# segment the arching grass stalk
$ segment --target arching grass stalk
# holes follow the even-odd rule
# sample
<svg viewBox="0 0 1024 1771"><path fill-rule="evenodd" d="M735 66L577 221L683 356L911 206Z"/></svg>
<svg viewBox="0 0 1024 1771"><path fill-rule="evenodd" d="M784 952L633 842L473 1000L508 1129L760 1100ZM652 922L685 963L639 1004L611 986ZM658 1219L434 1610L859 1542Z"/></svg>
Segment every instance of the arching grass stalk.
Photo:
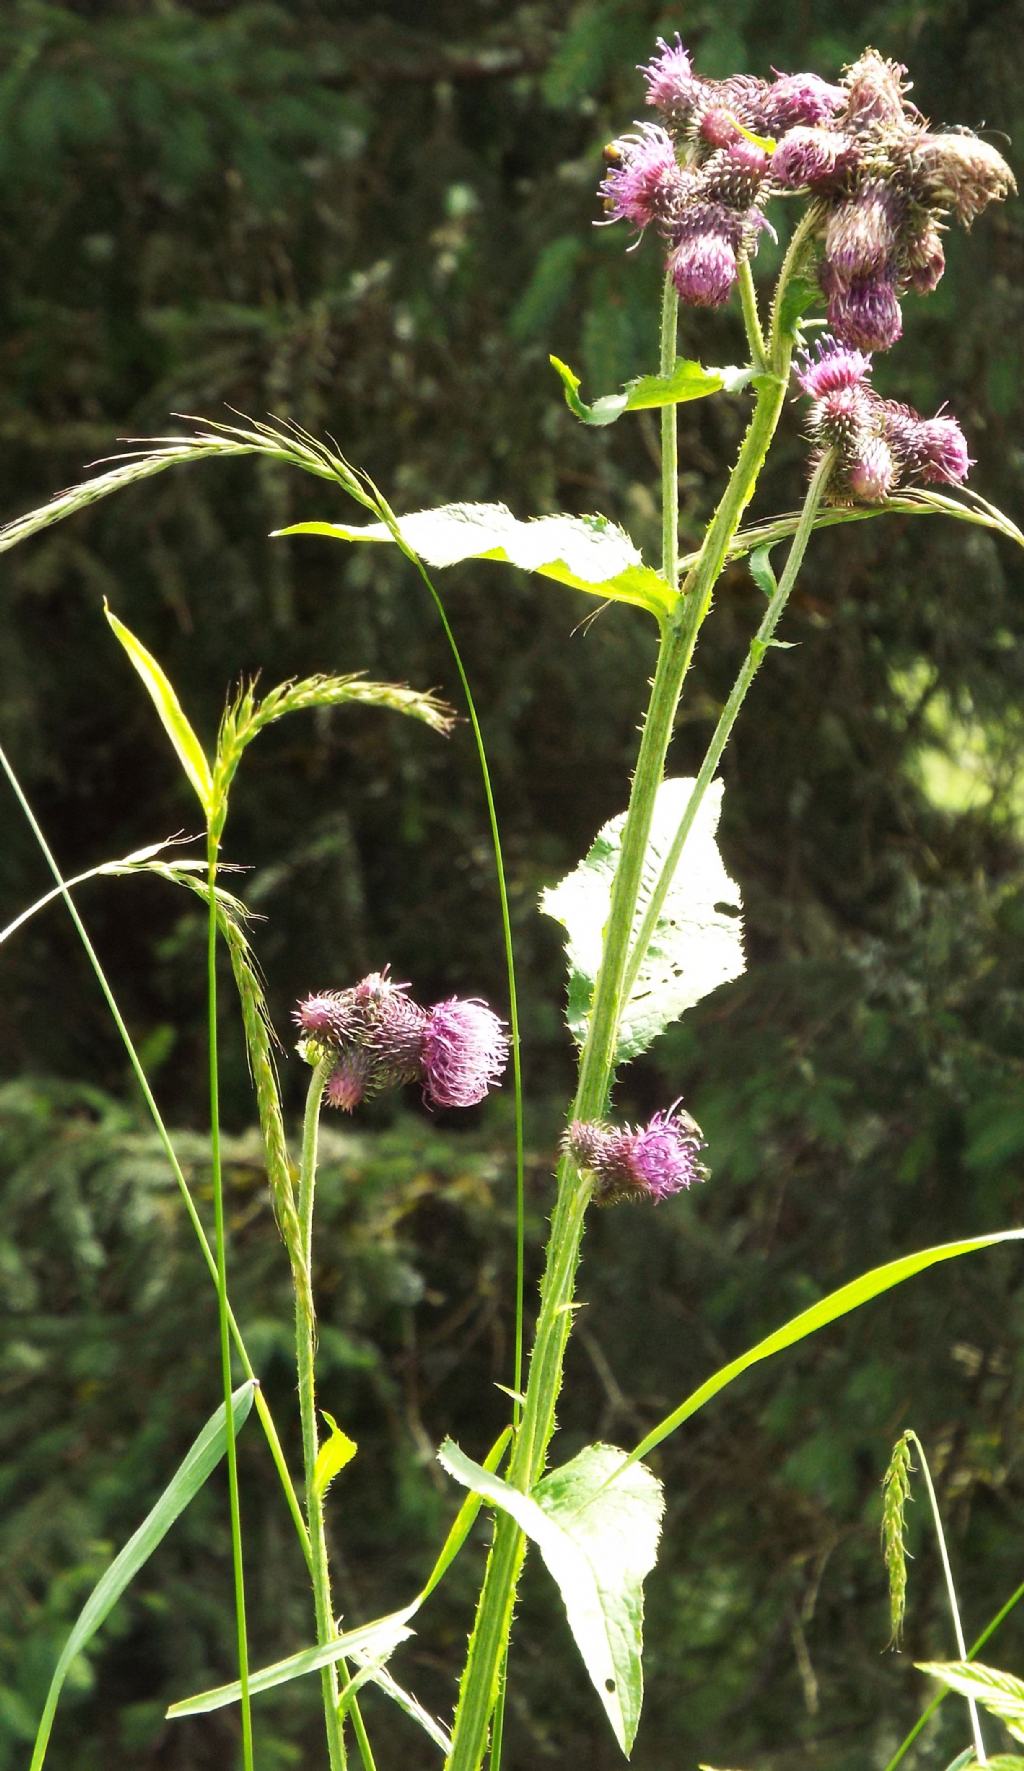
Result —
<svg viewBox="0 0 1024 1771"><path fill-rule="evenodd" d="M600 1118L606 1106L613 1069L632 931L655 804L685 675L729 547L753 493L784 403L794 339L784 306L788 284L800 262L809 227L801 222L787 252L775 296L768 372L756 376L756 403L734 467L673 613L666 619L633 782L589 1022L571 1118ZM542 1474L554 1424L590 1184L567 1156L558 1167L558 1192L548 1242L539 1313L523 1411L507 1477L513 1484L527 1492ZM459 1696L447 1771L476 1771L483 1758L511 1626L517 1582L525 1553L524 1535L504 1513L497 1520ZM671 534L677 489L663 462L662 489L665 563L672 569L674 555ZM663 321L670 308L663 300Z"/></svg>
<svg viewBox="0 0 1024 1771"><path fill-rule="evenodd" d="M254 1759L244 1581L244 1569L235 1431L231 1402L232 1392L231 1351L228 1315L225 1232L219 1110L219 1075L217 1029L217 911L215 895L219 841L213 827L208 825L207 843L208 931L207 954L207 984L211 1170L214 1206L217 1304L222 1376L226 1418L226 1459L228 1479L237 1646L241 1692L242 1747L244 1771L253 1771Z"/></svg>

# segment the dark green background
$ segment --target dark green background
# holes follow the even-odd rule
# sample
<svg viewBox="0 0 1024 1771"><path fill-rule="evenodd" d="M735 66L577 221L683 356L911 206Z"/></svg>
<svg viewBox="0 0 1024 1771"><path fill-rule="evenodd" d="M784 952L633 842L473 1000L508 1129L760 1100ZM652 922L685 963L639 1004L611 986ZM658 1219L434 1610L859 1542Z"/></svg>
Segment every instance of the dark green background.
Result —
<svg viewBox="0 0 1024 1771"><path fill-rule="evenodd" d="M590 395L654 365L659 264L653 241L627 256L623 229L594 230L602 145L642 109L637 64L678 27L706 74L812 67L830 78L868 42L908 62L926 114L1021 140L1024 20L1015 5L696 1L675 14L642 0L557 4L58 6L11 0L0 23L0 425L5 515L28 509L128 436L173 430L168 413L273 412L334 436L402 511L458 498L506 500L516 513L602 510L657 558L655 426L647 414L602 433L573 425L546 361L551 350L578 366ZM890 520L816 538L789 614L725 760L724 853L746 896L750 967L622 1077L620 1105L636 1117L682 1093L709 1135L712 1183L662 1210L599 1215L587 1239L581 1323L560 1411L566 1455L595 1435L628 1444L712 1369L809 1301L887 1255L1020 1218L1024 1054L1021 566L1007 544L965 526ZM911 1662L953 1652L924 1501L914 1507L906 1654L889 1656L877 1488L897 1433L913 1424L936 1470L971 1635L1023 1577L1019 1259L988 1254L924 1278L745 1380L656 1455L670 1500L663 1555L648 1588L648 1699L634 1760L640 1771L731 1765L759 1771L879 1769L928 1693ZM72 931L54 908L3 949L0 1264L4 1285L0 1766L21 1767L61 1637L107 1558L141 1516L217 1398L213 1298ZM103 594L164 662L207 739L232 679L359 668L459 695L423 586L400 561L266 535L288 521L351 514L328 487L264 463L176 470L3 556L2 735L69 873L196 822L188 791L100 614ZM430 1455L448 1430L479 1457L499 1427L510 1366L511 1138L508 1094L481 1115L427 1117L411 1097L329 1129L320 1250L322 1398L362 1446L332 1498L341 1594L352 1619L401 1604L418 1586L457 1500ZM249 753L235 795L227 849L254 869L244 882L279 1029L295 997L388 962L428 1000L455 991L505 998L490 841L467 727L446 743L407 721L357 710L290 721ZM561 949L534 904L624 801L654 640L647 617L587 600L495 567L464 567L441 580L483 712L506 844L523 994L533 1272L572 1057L560 1022ZM165 1725L165 1703L231 1670L226 1496L215 1481L163 1547L74 1676L53 1737L53 1771L208 1771L233 1762L234 1718ZM907 303L905 342L878 366L878 387L929 412L948 398L978 459L973 484L1020 519L1021 209L1012 203L948 240L949 271L935 297ZM92 884L80 899L205 1207L201 919L155 881ZM508 1768L620 1762L540 1569L530 1570L519 1615L509 1713ZM227 1001L223 1033L235 1300L277 1414L292 1412L285 1264L261 1184L241 1041ZM275 1659L312 1635L298 1558L253 1424L242 1451L256 1661ZM741 566L726 573L689 685L673 766L694 768L758 615L759 594ZM395 1668L435 1710L449 1711L483 1556L469 1548ZM685 536L697 539L738 438L744 405L721 398L681 410ZM315 1689L296 1687L257 1706L260 1771L319 1764ZM0 847L0 921L46 889L42 864L10 799ZM412 1727L370 1692L365 1703L382 1770L437 1762ZM761 515L794 504L806 454L794 405L757 498ZM741 356L733 309L687 322L684 347L714 363ZM952 1703L912 1765L942 1768L968 1738ZM1010 1620L989 1658L1024 1672L1024 1628ZM283 1067L289 1111L298 1113L303 1083L294 1060Z"/></svg>

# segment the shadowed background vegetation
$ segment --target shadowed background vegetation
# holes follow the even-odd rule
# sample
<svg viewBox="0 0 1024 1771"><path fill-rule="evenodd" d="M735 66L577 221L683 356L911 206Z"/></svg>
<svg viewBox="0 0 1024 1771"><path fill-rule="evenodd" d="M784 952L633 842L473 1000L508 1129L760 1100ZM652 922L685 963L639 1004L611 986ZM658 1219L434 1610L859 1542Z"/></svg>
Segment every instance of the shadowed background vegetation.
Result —
<svg viewBox="0 0 1024 1771"><path fill-rule="evenodd" d="M455 499L504 499L517 514L604 511L657 560L656 429L650 414L598 433L573 425L546 359L551 350L578 366L590 396L655 365L659 262L653 242L626 256L623 229L593 229L602 145L641 109L637 64L678 27L706 74L811 67L831 77L868 42L910 64L918 104L933 118L1023 140L1024 32L1013 4L693 0L677 15L646 0L511 3L47 5L11 0L0 23L0 425L4 516L32 507L125 437L173 431L170 413L273 412L334 436L402 511ZM1020 1220L1024 1052L1021 564L1004 543L968 527L897 518L816 537L784 627L725 759L724 853L745 894L750 966L623 1076L619 1102L634 1118L682 1093L709 1136L709 1187L660 1211L600 1214L587 1237L580 1327L560 1412L565 1456L596 1435L629 1444L709 1371L800 1307L890 1253ZM1024 1576L1020 1261L1001 1253L942 1268L751 1376L656 1454L670 1497L662 1561L648 1588L648 1702L633 1762L643 1771L718 1763L765 1771L880 1769L929 1693L911 1661L953 1651L923 1505L914 1511L906 1653L889 1656L877 1488L897 1433L913 1424L936 1468L971 1637ZM61 1637L103 1565L139 1519L217 1399L214 1298L70 924L54 906L3 949L0 1258L7 1318L2 1369L0 1768L22 1767ZM191 824L195 806L100 613L103 595L162 660L205 737L237 675L363 670L459 694L434 612L409 566L381 551L266 538L287 522L354 515L338 493L276 465L244 462L176 469L3 556L2 734L68 874ZM322 1398L362 1448L330 1498L343 1602L352 1621L402 1603L417 1588L458 1500L431 1457L447 1430L480 1457L500 1426L511 1368L512 1180L510 1100L464 1118L425 1115L411 1096L329 1129L320 1238ZM447 740L368 710L344 709L270 731L244 762L228 828L280 1032L296 996L390 962L424 1000L456 991L504 1001L504 975L489 841L468 728ZM482 709L504 832L523 994L531 1250L541 1243L560 1108L571 1082L558 935L535 904L624 801L654 637L646 616L574 594L485 564L440 580ZM79 1664L53 1737L54 1771L210 1771L233 1760L233 1715L166 1725L166 1703L231 1672L227 1497L211 1482ZM1020 518L1022 210L1012 203L949 241L949 271L933 298L906 303L906 339L877 369L879 390L930 411L947 398L976 454L975 485ZM154 880L102 880L79 896L205 1210L202 916ZM278 1416L293 1412L287 1272L261 1179L242 1041L223 994L234 1302ZM507 1767L620 1762L539 1567L530 1569L514 1642ZM302 1569L255 1426L241 1456L257 1664L312 1639ZM741 565L728 571L691 675L673 765L694 768L759 613L759 594ZM395 1666L426 1703L447 1713L483 1562L471 1544ZM745 420L742 400L681 408L684 536L698 538ZM261 1771L320 1763L313 1682L258 1702ZM49 883L11 799L0 845L0 922ZM761 515L795 504L806 454L794 405L758 497ZM425 1740L371 1691L365 1704L381 1767L431 1763ZM732 310L686 323L684 348L713 362L741 359L740 317ZM952 1699L911 1765L942 1768L968 1738ZM989 1657L1024 1672L1024 1617L1006 1623ZM294 1059L283 1067L292 1112L304 1086Z"/></svg>

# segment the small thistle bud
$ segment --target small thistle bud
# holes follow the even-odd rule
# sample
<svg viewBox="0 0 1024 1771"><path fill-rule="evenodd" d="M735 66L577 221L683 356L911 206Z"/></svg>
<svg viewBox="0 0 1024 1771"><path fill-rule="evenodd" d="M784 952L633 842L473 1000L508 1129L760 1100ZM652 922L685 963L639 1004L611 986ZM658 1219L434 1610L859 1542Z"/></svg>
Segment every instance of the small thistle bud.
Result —
<svg viewBox="0 0 1024 1771"><path fill-rule="evenodd" d="M867 382L871 369L871 360L867 354L843 345L826 334L818 341L815 357L808 351L801 352L801 365L797 372L797 380L803 392L814 399L842 390L862 387Z"/></svg>
<svg viewBox="0 0 1024 1771"><path fill-rule="evenodd" d="M741 137L737 142L712 154L701 169L695 195L710 204L722 205L733 210L746 211L754 202L770 170L770 155Z"/></svg>
<svg viewBox="0 0 1024 1771"><path fill-rule="evenodd" d="M845 176L856 164L859 155L856 143L848 136L834 130L795 126L781 140L772 158L772 173L775 180L789 190L806 186L817 189Z"/></svg>
<svg viewBox="0 0 1024 1771"><path fill-rule="evenodd" d="M847 453L854 451L862 440L870 433L871 404L868 392L863 386L855 384L826 391L814 404L808 418L809 429L815 440L837 447Z"/></svg>
<svg viewBox="0 0 1024 1771"><path fill-rule="evenodd" d="M868 352L888 350L902 334L902 315L894 287L890 279L885 275L855 279L847 286L842 284L834 285L828 301L828 320L835 334L844 343Z"/></svg>
<svg viewBox="0 0 1024 1771"><path fill-rule="evenodd" d="M434 1006L426 1015L420 1050L421 1070L426 1098L438 1107L464 1107L476 1104L498 1083L508 1060L508 1040L501 1021L486 1004L478 1000L453 998Z"/></svg>
<svg viewBox="0 0 1024 1771"><path fill-rule="evenodd" d="M300 1030L319 1045L339 1045L351 1035L359 1019L351 991L327 991L313 995L299 1003L293 1013L293 1020Z"/></svg>
<svg viewBox="0 0 1024 1771"><path fill-rule="evenodd" d="M875 504L884 502L898 478L898 468L889 445L880 437L874 436L865 440L845 465L845 478L850 494L859 502Z"/></svg>
<svg viewBox="0 0 1024 1771"><path fill-rule="evenodd" d="M659 53L647 65L639 67L647 85L646 102L659 110L672 122L677 125L686 120L701 84L693 75L692 62L677 33L674 45L668 45L662 37L657 40Z"/></svg>
<svg viewBox="0 0 1024 1771"><path fill-rule="evenodd" d="M717 307L727 301L738 278L735 238L735 222L721 206L708 206L689 217L668 260L668 269L681 300L694 307Z"/></svg>
<svg viewBox="0 0 1024 1771"><path fill-rule="evenodd" d="M710 105L704 112L700 120L698 133L702 140L716 148L725 148L744 139L733 115L725 106Z"/></svg>
<svg viewBox="0 0 1024 1771"><path fill-rule="evenodd" d="M325 1088L324 1099L329 1106L350 1114L371 1091L374 1078L374 1064L372 1052L353 1046L342 1055L329 1077Z"/></svg>
<svg viewBox="0 0 1024 1771"><path fill-rule="evenodd" d="M605 151L611 167L599 188L609 222L625 219L641 230L653 223L668 227L673 220L690 187L691 179L677 161L673 142L665 130L657 125L644 122L636 133L620 137Z"/></svg>
<svg viewBox="0 0 1024 1771"><path fill-rule="evenodd" d="M591 1122L575 1121L563 1140L567 1151L582 1169L588 1170L595 1178L594 1201L600 1205L647 1197L656 1203L707 1178L707 1171L698 1156L704 1145L699 1126L676 1102L669 1110L655 1114L645 1127L615 1129Z"/></svg>
<svg viewBox="0 0 1024 1771"><path fill-rule="evenodd" d="M920 295L930 294L937 286L945 270L945 258L940 229L934 218L928 217L924 224L902 240L902 261L905 279L910 288Z"/></svg>
<svg viewBox="0 0 1024 1771"><path fill-rule="evenodd" d="M778 76L768 88L763 107L764 124L770 134L781 135L798 126L816 126L830 121L847 99L842 87L828 83L812 72Z"/></svg>
<svg viewBox="0 0 1024 1771"><path fill-rule="evenodd" d="M897 236L898 205L894 193L880 182L876 181L864 186L853 198L837 205L830 214L825 235L825 255L831 266L844 281L857 277L869 276L882 270L893 252Z"/></svg>
<svg viewBox="0 0 1024 1771"><path fill-rule="evenodd" d="M924 201L951 208L959 221L968 228L991 201L1004 199L1017 189L1011 168L993 146L976 136L956 133L933 135L925 133L915 145L912 158L912 175L915 187Z"/></svg>

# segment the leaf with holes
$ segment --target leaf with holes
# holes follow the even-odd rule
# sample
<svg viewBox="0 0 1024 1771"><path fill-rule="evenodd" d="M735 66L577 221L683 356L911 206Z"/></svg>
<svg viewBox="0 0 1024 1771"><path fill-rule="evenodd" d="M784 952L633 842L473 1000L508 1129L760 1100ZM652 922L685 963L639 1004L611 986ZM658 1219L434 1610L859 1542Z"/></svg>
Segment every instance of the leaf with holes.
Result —
<svg viewBox="0 0 1024 1771"><path fill-rule="evenodd" d="M548 515L522 522L502 504L458 503L410 514L397 520L401 538L427 565L442 568L475 559L508 563L606 600L617 600L643 607L660 619L674 606L677 597L657 572L643 564L639 552L623 529L602 516ZM395 544L395 536L385 522L348 526L324 522L305 522L274 532L278 536L311 535L352 542Z"/></svg>
<svg viewBox="0 0 1024 1771"><path fill-rule="evenodd" d="M544 1562L560 1590L572 1634L622 1750L629 1757L639 1722L643 1693L642 1662L643 1580L655 1563L664 1503L661 1484L642 1464L624 1465L624 1454L609 1445L592 1445L546 1476L528 1496L472 1462L450 1439L439 1449L439 1462L457 1481L509 1514L537 1545Z"/></svg>
<svg viewBox="0 0 1024 1771"><path fill-rule="evenodd" d="M694 820L649 947L621 1017L615 1062L625 1061L644 1051L664 1028L717 987L744 971L740 890L726 872L715 839L724 788L719 780L709 787ZM619 860L625 813L604 824L584 861L556 886L542 893L541 908L566 928L569 975L567 1018L570 1030L581 1045L586 1033L594 984L601 959L613 879ZM639 926L695 783L688 777L663 782L658 792L642 878L635 927Z"/></svg>

